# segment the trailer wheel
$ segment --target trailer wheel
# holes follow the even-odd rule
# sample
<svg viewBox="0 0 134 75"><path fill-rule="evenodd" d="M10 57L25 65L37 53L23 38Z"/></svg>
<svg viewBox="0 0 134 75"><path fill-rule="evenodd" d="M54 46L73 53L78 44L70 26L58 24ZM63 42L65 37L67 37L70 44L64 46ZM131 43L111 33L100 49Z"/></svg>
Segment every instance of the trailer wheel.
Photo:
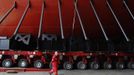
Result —
<svg viewBox="0 0 134 75"><path fill-rule="evenodd" d="M77 64L77 68L81 70L85 70L87 67L86 63L82 62L84 61L79 61Z"/></svg>
<svg viewBox="0 0 134 75"><path fill-rule="evenodd" d="M90 67L92 69L96 70L100 68L100 64L97 62L91 62Z"/></svg>
<svg viewBox="0 0 134 75"><path fill-rule="evenodd" d="M129 62L127 66L128 66L129 69L134 69L134 62Z"/></svg>
<svg viewBox="0 0 134 75"><path fill-rule="evenodd" d="M117 62L116 64L116 68L121 70L122 69L126 68L125 67L125 66L123 62Z"/></svg>
<svg viewBox="0 0 134 75"><path fill-rule="evenodd" d="M69 62L64 62L63 67L65 70L69 70L73 69L73 64Z"/></svg>
<svg viewBox="0 0 134 75"><path fill-rule="evenodd" d="M43 68L44 65L42 61L41 60L38 60L34 61L34 67L39 69Z"/></svg>
<svg viewBox="0 0 134 75"><path fill-rule="evenodd" d="M112 69L112 64L108 62L104 62L104 69Z"/></svg>
<svg viewBox="0 0 134 75"><path fill-rule="evenodd" d="M28 67L28 61L25 59L20 59L18 63L18 66L22 68L24 68Z"/></svg>
<svg viewBox="0 0 134 75"><path fill-rule="evenodd" d="M10 68L13 64L12 60L10 59L4 59L2 63L2 67Z"/></svg>

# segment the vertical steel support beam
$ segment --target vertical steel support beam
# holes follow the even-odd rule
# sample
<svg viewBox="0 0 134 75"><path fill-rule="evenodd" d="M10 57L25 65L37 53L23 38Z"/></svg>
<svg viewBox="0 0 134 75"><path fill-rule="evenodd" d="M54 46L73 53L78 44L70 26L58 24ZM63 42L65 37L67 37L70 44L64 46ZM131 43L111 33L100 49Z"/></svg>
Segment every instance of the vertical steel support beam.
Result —
<svg viewBox="0 0 134 75"><path fill-rule="evenodd" d="M106 41L109 41L109 39L105 31L99 18L95 8L93 4L92 0L90 0L90 4L92 8L98 22L102 31Z"/></svg>
<svg viewBox="0 0 134 75"><path fill-rule="evenodd" d="M10 13L10 11L11 13L13 9L16 8L16 4L17 6L16 2L16 0L13 5L4 15L4 17L3 15L0 19L0 23L2 23L2 22Z"/></svg>
<svg viewBox="0 0 134 75"><path fill-rule="evenodd" d="M117 18L117 15L116 17L115 13L110 5L110 4L107 0L106 2L107 4L109 9L110 9L111 12L115 19L118 24L118 25L122 32L127 42L131 41L130 40L126 34L124 30L121 25L121 24Z"/></svg>
<svg viewBox="0 0 134 75"><path fill-rule="evenodd" d="M132 13L125 0L123 0L123 4L124 4L128 12L134 21L134 15Z"/></svg>
<svg viewBox="0 0 134 75"><path fill-rule="evenodd" d="M61 6L61 2L62 1L58 0L58 8L59 14L60 26L61 34L61 38L64 39L64 35L63 26L62 19Z"/></svg>
<svg viewBox="0 0 134 75"><path fill-rule="evenodd" d="M76 13L78 17L80 24L84 37L85 40L88 40L86 33L84 28L83 23L80 16L77 6L77 2L79 1L76 0L74 3Z"/></svg>
<svg viewBox="0 0 134 75"><path fill-rule="evenodd" d="M30 0L28 0L28 3L26 8L18 24L16 30L15 28L15 33L14 31L13 35L17 35L16 34L18 31L24 19L24 17L25 17L27 12L30 7Z"/></svg>

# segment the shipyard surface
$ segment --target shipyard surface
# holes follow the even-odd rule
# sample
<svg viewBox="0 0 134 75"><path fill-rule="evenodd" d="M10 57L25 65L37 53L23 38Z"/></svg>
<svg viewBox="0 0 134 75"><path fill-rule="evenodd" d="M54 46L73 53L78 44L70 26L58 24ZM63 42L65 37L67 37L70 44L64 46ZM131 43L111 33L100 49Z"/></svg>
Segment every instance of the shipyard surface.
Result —
<svg viewBox="0 0 134 75"><path fill-rule="evenodd" d="M134 73L134 71L132 70L83 70L85 71L81 70L75 70L69 71L61 70L60 72L59 70L59 75L128 75L129 72L129 75L133 75ZM9 73L3 72L1 73L0 74L1 75L49 75L49 73L47 72L25 72L13 73Z"/></svg>

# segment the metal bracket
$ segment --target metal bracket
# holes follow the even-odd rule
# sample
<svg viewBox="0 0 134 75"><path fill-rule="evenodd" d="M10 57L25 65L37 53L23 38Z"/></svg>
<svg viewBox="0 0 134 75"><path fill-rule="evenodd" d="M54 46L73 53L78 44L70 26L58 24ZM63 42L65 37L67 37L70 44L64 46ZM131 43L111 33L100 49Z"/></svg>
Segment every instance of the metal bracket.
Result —
<svg viewBox="0 0 134 75"><path fill-rule="evenodd" d="M41 40L47 40L52 41L53 40L57 40L57 37L55 35L47 34L43 34Z"/></svg>
<svg viewBox="0 0 134 75"><path fill-rule="evenodd" d="M15 40L19 41L17 42L22 42L27 45L29 45L31 36L29 35L21 36L23 35L18 34L15 36Z"/></svg>

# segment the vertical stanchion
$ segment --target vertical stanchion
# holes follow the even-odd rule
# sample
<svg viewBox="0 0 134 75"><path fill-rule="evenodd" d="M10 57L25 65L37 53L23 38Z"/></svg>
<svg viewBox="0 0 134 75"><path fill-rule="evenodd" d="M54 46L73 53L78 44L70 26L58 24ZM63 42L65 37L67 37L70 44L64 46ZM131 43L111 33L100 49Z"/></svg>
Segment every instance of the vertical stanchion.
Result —
<svg viewBox="0 0 134 75"><path fill-rule="evenodd" d="M16 0L13 5L4 15L4 17L3 15L0 19L0 23L2 23L2 22L10 13L10 11L11 13L13 9L16 8L16 4L17 6L16 2Z"/></svg>
<svg viewBox="0 0 134 75"><path fill-rule="evenodd" d="M117 17L114 12L109 2L108 1L108 0L106 2L108 6L108 7L110 10L115 19L118 24L118 25L121 30L121 31L123 34L127 42L131 41L130 40L126 34L124 30L121 25L121 24L117 18Z"/></svg>
<svg viewBox="0 0 134 75"><path fill-rule="evenodd" d="M131 11L126 2L126 0L123 0L123 3L126 8L128 12L134 21L134 16Z"/></svg>
<svg viewBox="0 0 134 75"><path fill-rule="evenodd" d="M16 34L18 31L24 19L24 17L25 17L27 12L30 7L30 0L28 0L28 3L26 8L18 24L13 34L13 35L17 35Z"/></svg>

